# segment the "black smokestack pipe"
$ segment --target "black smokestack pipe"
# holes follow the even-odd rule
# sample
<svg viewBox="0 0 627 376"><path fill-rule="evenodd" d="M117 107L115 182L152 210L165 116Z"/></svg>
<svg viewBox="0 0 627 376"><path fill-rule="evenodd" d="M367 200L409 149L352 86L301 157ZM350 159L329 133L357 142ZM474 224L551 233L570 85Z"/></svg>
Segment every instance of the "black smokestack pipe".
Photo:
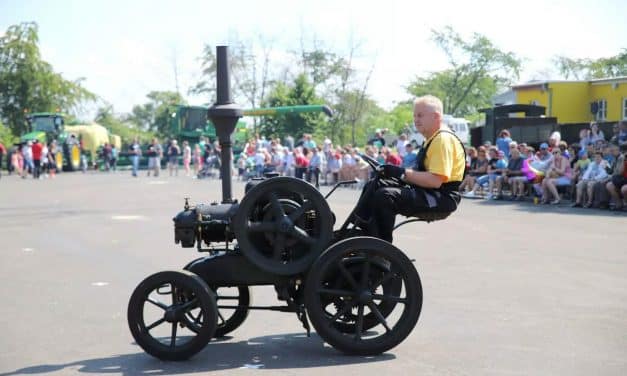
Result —
<svg viewBox="0 0 627 376"><path fill-rule="evenodd" d="M221 148L221 169L222 191L222 203L233 203L231 182L232 176L232 144L231 137L238 121L242 116L242 108L232 101L230 86L230 75L228 61L228 46L217 46L217 73L216 77L217 85L217 101L208 111L208 116L212 122L214 124Z"/></svg>

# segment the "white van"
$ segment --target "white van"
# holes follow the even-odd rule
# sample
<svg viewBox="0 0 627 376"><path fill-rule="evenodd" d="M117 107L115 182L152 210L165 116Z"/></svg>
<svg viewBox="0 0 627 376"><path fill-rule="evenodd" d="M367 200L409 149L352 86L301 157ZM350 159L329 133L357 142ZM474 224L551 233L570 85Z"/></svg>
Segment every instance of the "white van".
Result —
<svg viewBox="0 0 627 376"><path fill-rule="evenodd" d="M470 136L469 121L463 118L455 118L450 115L443 115L443 123L447 125L457 136L461 140L463 144L467 145L470 141ZM424 138L421 134L416 131L415 127L412 123L412 131L409 137L410 142L414 143L415 147L419 147L424 143Z"/></svg>

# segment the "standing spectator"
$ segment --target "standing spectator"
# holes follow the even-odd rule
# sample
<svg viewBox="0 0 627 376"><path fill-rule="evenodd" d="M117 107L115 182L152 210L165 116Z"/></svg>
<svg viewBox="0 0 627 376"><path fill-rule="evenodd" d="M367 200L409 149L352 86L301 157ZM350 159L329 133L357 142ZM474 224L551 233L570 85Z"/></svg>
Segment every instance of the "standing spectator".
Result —
<svg viewBox="0 0 627 376"><path fill-rule="evenodd" d="M43 151L42 144L38 141L40 140L35 139L33 142L32 147L32 159L34 167L33 172L33 178L38 179L40 178L41 171L41 167L42 149Z"/></svg>
<svg viewBox="0 0 627 376"><path fill-rule="evenodd" d="M161 159L163 156L163 150L157 139L158 138L154 138L149 146L147 154L148 156L148 169L147 176L150 176L150 172L152 169L154 177L158 177L161 167Z"/></svg>
<svg viewBox="0 0 627 376"><path fill-rule="evenodd" d="M198 174L202 166L202 153L200 144L195 144L193 151L193 158L194 172L194 176L198 176Z"/></svg>
<svg viewBox="0 0 627 376"><path fill-rule="evenodd" d="M508 130L504 129L499 134L499 136L496 141L496 145L498 149L498 150L502 151L507 159L511 158L510 157L510 150L509 146L512 141L510 133Z"/></svg>
<svg viewBox="0 0 627 376"><path fill-rule="evenodd" d="M612 144L619 145L619 141L620 127L621 122L617 122L619 123L614 124L612 128L612 131L613 133L609 140L610 144Z"/></svg>
<svg viewBox="0 0 627 376"><path fill-rule="evenodd" d="M168 160L169 172L169 176L172 176L174 170L176 176L178 176L179 165L178 162L178 158L181 153L180 149L177 143L177 140L172 140L169 147L167 152Z"/></svg>
<svg viewBox="0 0 627 376"><path fill-rule="evenodd" d="M112 151L111 144L107 143L105 143L102 150L103 157L104 163L104 167L105 171L109 171L111 167Z"/></svg>
<svg viewBox="0 0 627 376"><path fill-rule="evenodd" d="M48 146L46 143L42 143L41 160L41 165L40 170L43 175L44 178L48 178L49 166L49 157L48 159L49 151Z"/></svg>
<svg viewBox="0 0 627 376"><path fill-rule="evenodd" d="M309 149L307 150L312 150L317 147L316 142L312 139L312 135L310 134L305 134L304 137L303 147Z"/></svg>
<svg viewBox="0 0 627 376"><path fill-rule="evenodd" d="M288 176L292 177L295 176L295 153L296 149L291 149L286 151L284 155L283 166L283 171L284 176Z"/></svg>
<svg viewBox="0 0 627 376"><path fill-rule="evenodd" d="M56 163L56 152L57 154L56 145L56 141L53 141L49 143L48 150L48 158L49 164L48 168L49 172L51 178L55 178L57 166Z"/></svg>
<svg viewBox="0 0 627 376"><path fill-rule="evenodd" d="M139 160L141 156L141 149L138 138L136 137L135 137L130 147L130 155L132 166L132 176L134 177L138 177Z"/></svg>
<svg viewBox="0 0 627 376"><path fill-rule="evenodd" d="M294 137L288 134L288 135L284 137L284 146L286 146L291 151L293 151L294 147Z"/></svg>
<svg viewBox="0 0 627 376"><path fill-rule="evenodd" d="M576 207L581 207L583 199L584 192L587 192L587 202L583 206L587 208L592 207L593 195L593 188L595 183L603 180L607 177L607 173L605 169L605 163L603 160L601 151L594 154L594 161L590 163L576 187L576 202L571 206Z"/></svg>
<svg viewBox="0 0 627 376"><path fill-rule="evenodd" d="M319 188L319 177L321 165L321 160L320 155L318 149L314 147L312 150L312 154L307 171L307 181L314 184L316 188ZM313 179L315 181L312 181L312 177Z"/></svg>
<svg viewBox="0 0 627 376"><path fill-rule="evenodd" d="M561 141L561 133L557 131L553 131L548 140L549 148L550 152L551 151L556 148L558 148Z"/></svg>
<svg viewBox="0 0 627 376"><path fill-rule="evenodd" d="M336 149L335 150L331 147L327 160L327 167L332 177L334 185L339 181L339 173L341 166L341 154L340 150Z"/></svg>
<svg viewBox="0 0 627 376"><path fill-rule="evenodd" d="M560 203L560 198L557 190L557 186L569 186L571 183L572 173L568 159L562 155L560 148L554 148L552 152L553 158L551 163L542 182L543 194L542 201L545 205L549 203L549 198L549 194L553 195L553 199L550 203L551 204L555 205Z"/></svg>
<svg viewBox="0 0 627 376"><path fill-rule="evenodd" d="M522 176L522 168L523 160L514 142L512 141L510 149L511 156L507 164L507 168L503 171L501 175L496 177L496 191L497 189L496 199L499 200L503 198L502 191L504 184L510 184L511 190L511 199L514 200L522 196L522 191L518 193L518 185L513 183L512 179L517 178Z"/></svg>
<svg viewBox="0 0 627 376"><path fill-rule="evenodd" d="M12 154L12 158L11 163L18 176L25 177L23 171L24 167L24 163L23 150L24 146L23 145L19 145L16 151Z"/></svg>
<svg viewBox="0 0 627 376"><path fill-rule="evenodd" d="M2 162L4 158L4 157L7 153L7 151L4 145L0 142L0 178L2 174ZM10 164L8 161L7 163L7 170L9 170L9 166Z"/></svg>
<svg viewBox="0 0 627 376"><path fill-rule="evenodd" d="M618 145L621 146L627 144L627 121L624 120L619 123Z"/></svg>
<svg viewBox="0 0 627 376"><path fill-rule="evenodd" d="M402 162L402 160L397 154L392 152L389 148L385 146L381 148L381 153L385 158L385 164L388 164L396 166L401 166Z"/></svg>
<svg viewBox="0 0 627 376"><path fill-rule="evenodd" d="M309 161L306 156L307 149L303 147L302 153L300 147L296 147L294 155L295 171L295 177L298 179L302 179L309 165Z"/></svg>
<svg viewBox="0 0 627 376"><path fill-rule="evenodd" d="M398 140L396 142L396 149L400 157L404 160L404 158L407 153L406 145L408 144L407 137L406 133L401 133Z"/></svg>
<svg viewBox="0 0 627 376"><path fill-rule="evenodd" d="M590 135L589 135L591 143L595 143L598 141L605 141L605 137L603 131L599 129L599 125L595 122L591 122L590 127Z"/></svg>
<svg viewBox="0 0 627 376"><path fill-rule="evenodd" d="M191 158L192 154L191 149L187 140L183 140L183 148L182 152L183 158L183 163L186 176L190 176L190 166Z"/></svg>
<svg viewBox="0 0 627 376"><path fill-rule="evenodd" d="M627 144L622 144L620 151L621 153L617 160L616 168L610 180L606 185L607 190L614 202L612 206L610 203L610 210L622 210L625 206L625 201L627 201Z"/></svg>
<svg viewBox="0 0 627 376"><path fill-rule="evenodd" d="M379 151L382 147L386 146L386 142L384 138L383 139L383 134L382 130L378 129L377 129L375 133L375 136L367 142L368 145L372 145L376 147Z"/></svg>
<svg viewBox="0 0 627 376"><path fill-rule="evenodd" d="M119 154L117 147L113 144L111 144L111 161L110 159L111 169L114 171L118 170L117 169L118 153Z"/></svg>
<svg viewBox="0 0 627 376"><path fill-rule="evenodd" d="M588 128L583 128L585 129L581 129L579 133L580 141L579 143L582 149L582 150L586 150L589 144L593 143L590 136L590 129ZM591 155L590 153L589 156Z"/></svg>

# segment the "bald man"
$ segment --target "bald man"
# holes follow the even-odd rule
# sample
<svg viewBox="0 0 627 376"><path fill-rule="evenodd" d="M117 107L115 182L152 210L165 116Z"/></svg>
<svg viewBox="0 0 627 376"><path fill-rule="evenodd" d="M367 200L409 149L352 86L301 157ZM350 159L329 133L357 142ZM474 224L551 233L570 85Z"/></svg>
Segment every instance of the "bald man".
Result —
<svg viewBox="0 0 627 376"><path fill-rule="evenodd" d="M461 198L458 189L464 177L466 162L464 145L442 121L443 107L441 100L431 95L416 98L414 102L414 122L416 129L424 136L425 141L412 168L405 168L387 164L382 166L382 174L386 177L394 178L400 181L402 185L382 185L373 188L374 180L368 183L363 191L373 195L372 199L359 200L365 204L355 213L362 219L368 222L367 231L372 235L392 243L392 234L396 215L414 216L426 212L450 213L456 210Z"/></svg>

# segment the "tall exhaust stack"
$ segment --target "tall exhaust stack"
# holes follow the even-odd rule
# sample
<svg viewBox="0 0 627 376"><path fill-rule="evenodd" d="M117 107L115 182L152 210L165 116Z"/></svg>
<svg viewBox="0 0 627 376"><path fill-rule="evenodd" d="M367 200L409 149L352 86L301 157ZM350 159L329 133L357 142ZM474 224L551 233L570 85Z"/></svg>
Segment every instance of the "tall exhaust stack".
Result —
<svg viewBox="0 0 627 376"><path fill-rule="evenodd" d="M214 124L221 148L221 169L222 191L222 203L232 203L232 161L231 157L232 151L232 136L239 118L243 116L241 107L234 103L231 95L228 50L228 46L217 46L217 72L216 76L217 86L217 101L208 111L208 117Z"/></svg>

